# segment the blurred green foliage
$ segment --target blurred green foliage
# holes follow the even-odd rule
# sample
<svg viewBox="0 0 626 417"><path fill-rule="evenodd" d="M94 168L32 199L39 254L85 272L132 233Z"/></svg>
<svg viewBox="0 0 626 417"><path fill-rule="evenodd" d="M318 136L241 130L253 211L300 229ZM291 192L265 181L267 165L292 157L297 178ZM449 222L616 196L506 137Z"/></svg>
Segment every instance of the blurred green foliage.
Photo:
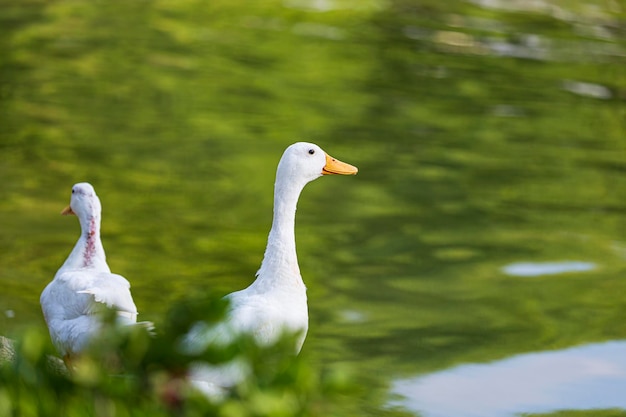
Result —
<svg viewBox="0 0 626 417"><path fill-rule="evenodd" d="M191 325L199 319L212 323L222 319L226 303L218 300L197 297L172 307L166 320L153 336L140 326L120 328L114 325L115 314L110 314L107 323L87 352L75 359L73 372L68 372L52 350L48 335L35 328L26 329L16 342L13 358L0 362L0 416L206 416L321 416L334 414L332 403L342 396L354 391L356 386L346 370L332 365L322 371L316 370L293 354L293 339L289 334L272 346L258 347L251 338L242 336L227 346L207 348L203 353L181 354L180 341ZM189 366L199 362L216 365L227 363L235 358L241 358L251 365L252 373L250 377L228 390L223 398L206 397L192 386L188 377Z"/></svg>

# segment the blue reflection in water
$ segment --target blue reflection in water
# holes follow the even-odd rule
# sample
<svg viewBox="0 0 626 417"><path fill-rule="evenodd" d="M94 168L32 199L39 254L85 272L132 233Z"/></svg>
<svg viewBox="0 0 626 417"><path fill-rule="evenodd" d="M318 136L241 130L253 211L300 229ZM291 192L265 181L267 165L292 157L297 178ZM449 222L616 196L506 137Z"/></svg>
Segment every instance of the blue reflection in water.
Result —
<svg viewBox="0 0 626 417"><path fill-rule="evenodd" d="M626 341L610 342L586 345L563 350L519 355L508 359L487 364L463 365L447 370L420 377L398 380L393 384L392 392L406 398L394 401L392 405L400 405L425 417L456 417L460 416L507 417L522 413L544 413L564 409L586 410L591 409L626 408Z"/></svg>
<svg viewBox="0 0 626 417"><path fill-rule="evenodd" d="M572 261L563 261L561 262L544 262L540 263L532 262L522 262L510 264L502 268L503 272L509 275L529 277L533 276L550 275L572 272L583 272L590 271L596 268L595 264L590 262Z"/></svg>

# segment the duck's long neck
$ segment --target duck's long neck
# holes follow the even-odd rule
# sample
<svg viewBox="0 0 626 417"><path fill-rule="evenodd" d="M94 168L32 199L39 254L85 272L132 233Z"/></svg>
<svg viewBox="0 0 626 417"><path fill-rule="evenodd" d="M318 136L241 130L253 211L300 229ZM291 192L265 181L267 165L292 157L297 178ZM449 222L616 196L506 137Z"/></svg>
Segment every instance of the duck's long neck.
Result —
<svg viewBox="0 0 626 417"><path fill-rule="evenodd" d="M81 226L81 235L69 256L63 266L80 269L81 268L91 268L111 272L106 262L106 257L100 237L100 214L93 213L87 216L79 218Z"/></svg>
<svg viewBox="0 0 626 417"><path fill-rule="evenodd" d="M304 288L304 284L301 277L297 259L295 237L295 219L297 202L304 185L278 179L275 185L273 222L263 260L254 285L261 290L269 289L279 284L282 288L292 286Z"/></svg>

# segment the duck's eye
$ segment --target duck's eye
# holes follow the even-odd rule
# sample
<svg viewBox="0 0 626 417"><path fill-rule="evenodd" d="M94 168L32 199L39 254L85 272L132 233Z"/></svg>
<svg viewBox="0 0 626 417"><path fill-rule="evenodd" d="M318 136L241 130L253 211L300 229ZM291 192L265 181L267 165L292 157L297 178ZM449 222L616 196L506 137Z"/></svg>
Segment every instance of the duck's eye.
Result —
<svg viewBox="0 0 626 417"><path fill-rule="evenodd" d="M315 150L313 149L309 149L308 153L311 155L315 154Z"/></svg>
<svg viewBox="0 0 626 417"><path fill-rule="evenodd" d="M72 189L72 194L76 193L75 192L75 189Z"/></svg>

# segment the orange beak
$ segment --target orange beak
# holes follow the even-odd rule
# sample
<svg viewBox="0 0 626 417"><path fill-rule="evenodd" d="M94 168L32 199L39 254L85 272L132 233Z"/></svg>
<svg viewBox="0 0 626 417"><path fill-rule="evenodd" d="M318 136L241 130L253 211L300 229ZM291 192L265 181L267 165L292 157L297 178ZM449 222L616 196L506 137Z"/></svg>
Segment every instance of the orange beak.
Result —
<svg viewBox="0 0 626 417"><path fill-rule="evenodd" d="M358 172L357 168L351 165L338 160L326 154L326 163L322 171L322 175L329 175L333 174L340 175L354 175Z"/></svg>
<svg viewBox="0 0 626 417"><path fill-rule="evenodd" d="M75 215L75 214L71 208L71 206L68 206L62 210L61 213L63 215Z"/></svg>

